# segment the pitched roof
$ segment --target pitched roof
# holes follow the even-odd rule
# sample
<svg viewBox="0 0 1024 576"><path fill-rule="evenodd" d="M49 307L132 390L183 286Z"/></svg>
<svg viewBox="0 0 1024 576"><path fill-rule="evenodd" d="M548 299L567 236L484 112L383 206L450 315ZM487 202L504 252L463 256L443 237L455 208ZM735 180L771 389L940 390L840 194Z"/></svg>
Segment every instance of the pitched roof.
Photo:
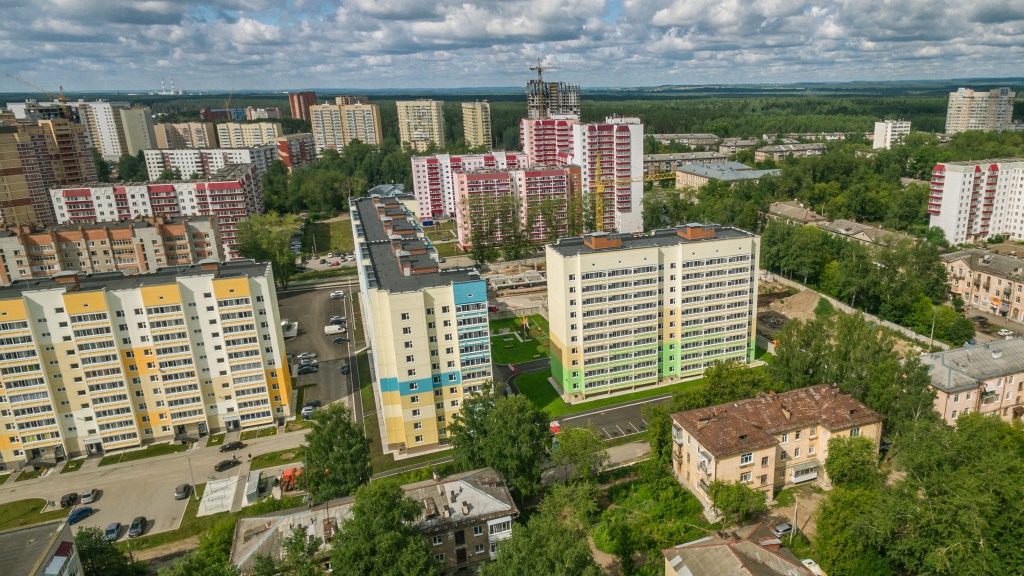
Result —
<svg viewBox="0 0 1024 576"><path fill-rule="evenodd" d="M673 414L673 421L686 430L706 449L718 457L769 447L777 443L775 434L794 429L812 426L822 426L831 431L882 421L884 417L849 395L841 392L834 386L818 385L780 393L759 393L757 397Z"/></svg>
<svg viewBox="0 0 1024 576"><path fill-rule="evenodd" d="M948 263L963 259L973 271L982 272L993 276L1020 281L1024 280L1024 260L1016 257L1004 255L981 249L968 249L950 253L940 256L943 262ZM1020 247L1022 255L1024 253L1024 247Z"/></svg>
<svg viewBox="0 0 1024 576"><path fill-rule="evenodd" d="M826 221L825 217L820 215L813 211L803 207L797 200L782 202L776 202L770 205L769 210L769 214L787 219L796 222L804 224L822 222Z"/></svg>
<svg viewBox="0 0 1024 576"><path fill-rule="evenodd" d="M766 523L738 528L730 533L722 533L673 547L661 551L669 566L667 574L679 576L811 576L810 572L792 552L782 546L782 542L772 534Z"/></svg>

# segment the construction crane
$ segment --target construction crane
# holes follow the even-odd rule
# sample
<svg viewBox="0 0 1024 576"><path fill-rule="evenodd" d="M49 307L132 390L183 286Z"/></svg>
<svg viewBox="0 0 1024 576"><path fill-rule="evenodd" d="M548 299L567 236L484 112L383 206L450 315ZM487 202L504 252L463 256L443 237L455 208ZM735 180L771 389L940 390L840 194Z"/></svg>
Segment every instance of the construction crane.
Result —
<svg viewBox="0 0 1024 576"><path fill-rule="evenodd" d="M67 105L67 98L64 93L62 86L59 86L59 91L57 96L46 89L14 75L6 71L4 75L10 78L34 89L45 94L49 97L58 102L63 112L66 119L70 121L72 120L69 109Z"/></svg>
<svg viewBox="0 0 1024 576"><path fill-rule="evenodd" d="M603 223L604 215L604 194L606 186L617 186L623 184L629 184L637 182L650 182L664 180L673 180L677 177L674 172L664 172L644 175L639 177L624 179L602 179L602 171L599 153L596 158L594 175L595 197L595 230L601 232L604 227Z"/></svg>
<svg viewBox="0 0 1024 576"><path fill-rule="evenodd" d="M544 70L554 70L560 68L556 66L543 66L540 57L537 60L537 65L529 67L529 70L537 72L537 84L539 108L539 115L541 118L546 117L544 105L544 86L542 74Z"/></svg>

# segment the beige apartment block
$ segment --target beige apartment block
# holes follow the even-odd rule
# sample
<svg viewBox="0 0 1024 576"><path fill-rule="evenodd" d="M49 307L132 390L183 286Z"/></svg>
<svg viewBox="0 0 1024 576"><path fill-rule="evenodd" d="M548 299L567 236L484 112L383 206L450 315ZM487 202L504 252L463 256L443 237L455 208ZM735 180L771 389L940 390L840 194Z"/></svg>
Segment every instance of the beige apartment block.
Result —
<svg viewBox="0 0 1024 576"><path fill-rule="evenodd" d="M187 123L161 123L154 125L157 149L188 149L217 148L216 131L212 122L191 122Z"/></svg>
<svg viewBox="0 0 1024 576"><path fill-rule="evenodd" d="M135 106L130 108L123 108L118 110L124 139L122 153L134 156L141 150L156 148L156 140L152 115L149 107Z"/></svg>
<svg viewBox="0 0 1024 576"><path fill-rule="evenodd" d="M219 144L221 148L250 148L270 144L277 138L283 135L282 125L277 122L267 122L249 123L227 122L216 125Z"/></svg>
<svg viewBox="0 0 1024 576"><path fill-rule="evenodd" d="M382 141L382 129L379 106L360 103L353 104L333 104L312 105L309 109L316 152L320 156L325 149L333 149L340 152L354 139L366 144L379 145Z"/></svg>
<svg viewBox="0 0 1024 576"><path fill-rule="evenodd" d="M787 486L814 481L825 487L831 486L823 465L828 455L828 443L831 438L864 436L871 439L877 447L881 437L883 416L852 397L839 391L837 387L818 385L780 393L760 393L754 398L672 414L672 467L677 480L697 497L708 513L713 514L714 503L708 495L708 488L713 481L741 482L764 493L767 500L772 500L777 492Z"/></svg>
<svg viewBox="0 0 1024 576"><path fill-rule="evenodd" d="M798 143L796 144L785 144L766 146L755 150L754 162L762 162L770 159L777 162L783 160L788 157L805 157L820 156L825 150L825 145L820 143L808 143L804 144Z"/></svg>
<svg viewBox="0 0 1024 576"><path fill-rule="evenodd" d="M1018 421L1024 416L1024 338L1014 338L1009 340L999 341L934 353L921 357L921 362L927 366L936 395L935 408L948 424L955 425L958 418L971 413L997 416L1007 422Z"/></svg>
<svg viewBox="0 0 1024 576"><path fill-rule="evenodd" d="M950 92L949 97L945 130L947 135L965 131L995 131L1015 129L1012 116L1016 93L1006 86L982 92L960 87L956 92Z"/></svg>
<svg viewBox="0 0 1024 576"><path fill-rule="evenodd" d="M469 103L462 103L462 108L465 144L470 147L492 146L492 135L489 102L485 100Z"/></svg>
<svg viewBox="0 0 1024 576"><path fill-rule="evenodd" d="M942 255L941 259L946 270L948 287L951 294L960 296L968 307L1007 318L1016 322L1024 322L1024 260L1013 256L997 254L983 249L969 249Z"/></svg>
<svg viewBox="0 0 1024 576"><path fill-rule="evenodd" d="M403 146L409 144L415 152L425 152L432 142L439 148L445 148L443 102L426 99L411 101L397 101L398 119L400 135L400 141Z"/></svg>

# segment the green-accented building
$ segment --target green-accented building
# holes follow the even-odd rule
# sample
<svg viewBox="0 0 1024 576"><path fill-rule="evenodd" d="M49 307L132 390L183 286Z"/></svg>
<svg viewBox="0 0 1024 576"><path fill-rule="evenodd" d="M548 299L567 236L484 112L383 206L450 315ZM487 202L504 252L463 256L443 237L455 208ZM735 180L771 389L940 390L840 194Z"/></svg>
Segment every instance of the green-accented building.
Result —
<svg viewBox="0 0 1024 576"><path fill-rule="evenodd" d="M567 402L579 402L612 393L652 387L701 376L707 366L728 359L750 362L754 360L759 237L744 230L712 224L688 224L643 235L600 233L562 239L546 248L552 374Z"/></svg>

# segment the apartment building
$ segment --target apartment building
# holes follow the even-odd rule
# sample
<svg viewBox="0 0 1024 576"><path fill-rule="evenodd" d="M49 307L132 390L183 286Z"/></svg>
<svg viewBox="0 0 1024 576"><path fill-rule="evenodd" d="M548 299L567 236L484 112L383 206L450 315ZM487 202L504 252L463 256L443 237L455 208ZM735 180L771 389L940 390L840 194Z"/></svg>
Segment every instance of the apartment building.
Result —
<svg viewBox="0 0 1024 576"><path fill-rule="evenodd" d="M26 120L33 122L40 120L60 119L61 118L69 120L75 123L82 123L77 107L65 105L58 101L42 102L32 99L28 99L21 102L8 102L3 106L12 113L17 120Z"/></svg>
<svg viewBox="0 0 1024 576"><path fill-rule="evenodd" d="M299 133L273 138L270 143L277 147L277 157L288 167L290 171L296 167L302 166L313 162L316 158L316 152L314 136L310 133Z"/></svg>
<svg viewBox="0 0 1024 576"><path fill-rule="evenodd" d="M311 117L309 113L309 107L317 104L316 93L312 91L300 91L302 92L289 93L289 106L291 118L307 121L311 121Z"/></svg>
<svg viewBox="0 0 1024 576"><path fill-rule="evenodd" d="M867 437L874 442L876 449L881 438L883 416L834 386L819 385L778 393L760 393L754 398L672 414L672 465L677 481L696 496L709 512L715 505L706 492L713 481L740 482L764 493L766 500L772 500L778 491L788 486L814 481L828 489L830 482L823 464L828 457L828 442L835 437Z"/></svg>
<svg viewBox="0 0 1024 576"><path fill-rule="evenodd" d="M723 163L728 160L728 155L717 152L710 151L706 152L671 153L663 154L651 154L643 156L644 174L651 174L667 172L672 172L688 164L699 163L710 164Z"/></svg>
<svg viewBox="0 0 1024 576"><path fill-rule="evenodd" d="M960 296L967 306L985 312L1005 317L1018 322L1024 322L1024 305L1020 302L1024 294L1024 260L1013 256L997 254L984 249L968 249L945 254L940 257L947 272L948 287L950 294Z"/></svg>
<svg viewBox="0 0 1024 576"><path fill-rule="evenodd" d="M566 116L534 120L528 119L522 119L520 123L520 134L522 147L527 156L529 165L556 165L569 163L573 144L573 126L579 123L578 118Z"/></svg>
<svg viewBox="0 0 1024 576"><path fill-rule="evenodd" d="M191 122L187 123L159 123L154 126L155 132L155 147L159 149L188 149L217 148L216 131L212 122Z"/></svg>
<svg viewBox="0 0 1024 576"><path fill-rule="evenodd" d="M280 108L276 107L260 108L255 108L250 106L245 109L246 113L246 120L250 121L270 119L279 119L282 117Z"/></svg>
<svg viewBox="0 0 1024 576"><path fill-rule="evenodd" d="M142 217L155 217L173 218L197 216L215 216L224 259L237 259L237 233L239 224L251 215L264 213L263 196L259 175L254 165L243 165L228 165L209 178L177 182L158 182L122 185L96 184L79 188L53 188L50 192L58 221L62 224L79 224L115 222Z"/></svg>
<svg viewBox="0 0 1024 576"><path fill-rule="evenodd" d="M479 390L492 377L486 283L475 269L449 268L439 270L435 251L424 235L415 215L414 198L407 196L361 198L352 202L351 213L364 322L367 328L375 374L374 397L379 412L383 450L399 458L445 449L447 442L446 424L460 411L463 397Z"/></svg>
<svg viewBox="0 0 1024 576"><path fill-rule="evenodd" d="M152 115L149 107L137 106L129 108L118 109L124 138L122 149L122 154L135 155L141 150L155 148L156 142Z"/></svg>
<svg viewBox="0 0 1024 576"><path fill-rule="evenodd" d="M509 169L528 166L527 155L520 152L492 151L486 154L471 154L461 155L439 154L428 156L413 156L411 160L414 194L418 203L418 219L424 223L430 223L434 220L457 217L459 206L456 201L456 181L455 176L456 172L486 169Z"/></svg>
<svg viewBox="0 0 1024 576"><path fill-rule="evenodd" d="M397 101L398 119L400 138L400 142L403 146L407 144L416 152L425 152L432 142L437 148L444 148L446 144L444 126L443 102L426 99L411 101Z"/></svg>
<svg viewBox="0 0 1024 576"><path fill-rule="evenodd" d="M444 576L477 573L481 565L496 558L498 544L510 537L513 521L518 515L518 510L503 479L493 469L485 468L441 478L432 479L401 486L405 496L421 504L424 508L414 524L425 539L438 565L437 572ZM240 519L236 526L229 560L244 574L252 574L256 557L264 554L276 560L281 559L283 554L281 543L296 526L308 527L308 533L322 541L325 554L329 549L331 540L345 521L351 517L354 497L346 497L309 507L297 508L264 516Z"/></svg>
<svg viewBox="0 0 1024 576"><path fill-rule="evenodd" d="M467 147L492 146L492 137L489 102L485 100L469 103L462 103L462 111L464 130L464 140Z"/></svg>
<svg viewBox="0 0 1024 576"><path fill-rule="evenodd" d="M1009 340L999 341L938 352L922 356L920 361L928 367L932 388L936 393L935 408L948 424L955 426L958 417L972 413L997 416L1008 423L1024 417L1024 338L1015 338Z"/></svg>
<svg viewBox="0 0 1024 576"><path fill-rule="evenodd" d="M51 465L66 458L203 435L214 432L269 425L290 415L290 384L271 265L246 261L224 264L211 260L188 267L169 267L144 275L60 273L51 279L22 281L0 289L0 379L6 391L0 421L7 433L0 438L0 458L4 467L41 464Z"/></svg>
<svg viewBox="0 0 1024 576"><path fill-rule="evenodd" d="M771 220L780 220L792 225L817 225L821 223L828 222L826 218L807 208L803 204L796 200L780 202L771 203L767 216Z"/></svg>
<svg viewBox="0 0 1024 576"><path fill-rule="evenodd" d="M747 139L737 138L725 138L719 146L718 151L724 154L731 155L743 150L752 149L756 148L759 142L756 138Z"/></svg>
<svg viewBox="0 0 1024 576"><path fill-rule="evenodd" d="M759 236L739 229L714 225L689 224L672 229L657 230L647 235L595 233L573 238L563 238L546 247L548 301L553 303L549 315L553 382L566 402L579 402L621 391L639 389L701 376L707 366L731 358L745 363L754 359Z"/></svg>
<svg viewBox="0 0 1024 576"><path fill-rule="evenodd" d="M335 105L345 106L357 104L368 104L369 102L367 96L341 95L335 97Z"/></svg>
<svg viewBox="0 0 1024 576"><path fill-rule="evenodd" d="M581 184L580 168L576 166L532 166L518 169L484 169L455 173L457 237L461 248L468 250L472 245L475 234L493 245L500 244L506 237L511 220L517 221L533 242L542 243L566 235L570 197L579 197Z"/></svg>
<svg viewBox="0 0 1024 576"><path fill-rule="evenodd" d="M954 245L977 241L1001 234L1012 240L1024 240L1024 158L938 163L933 169L928 207L930 215L930 226L941 227L947 240Z"/></svg>
<svg viewBox="0 0 1024 576"><path fill-rule="evenodd" d="M246 118L246 112L244 108L204 108L199 111L200 120L205 121L223 120L244 121Z"/></svg>
<svg viewBox="0 0 1024 576"><path fill-rule="evenodd" d="M194 175L199 178L211 177L226 166L234 164L255 164L259 176L266 172L272 162L278 158L278 147L276 142L252 148L232 148L169 150L145 150L144 155L149 181L159 180L161 173L165 170L176 171L185 180Z"/></svg>
<svg viewBox="0 0 1024 576"><path fill-rule="evenodd" d="M1012 116L1016 93L1006 86L984 92L966 88L960 88L955 92L949 92L945 134L954 134L965 131L997 131L1014 129Z"/></svg>
<svg viewBox="0 0 1024 576"><path fill-rule="evenodd" d="M662 551L665 562L665 576L815 576L795 554L783 546L783 541L772 532L772 526L767 523L736 527L730 531L719 531L696 540L675 546Z"/></svg>
<svg viewBox="0 0 1024 576"><path fill-rule="evenodd" d="M528 111L528 119L533 120L549 119L558 116L569 116L579 119L580 115L580 85L561 82L542 82L535 80L530 80L526 86Z"/></svg>
<svg viewBox="0 0 1024 576"><path fill-rule="evenodd" d="M209 258L224 260L217 221L212 215L180 218L149 217L126 221L56 226L38 229L28 226L0 230L0 284L7 285L20 280L52 277L59 272L76 271L87 273L120 272L127 275L148 273L162 267L193 264Z"/></svg>
<svg viewBox="0 0 1024 576"><path fill-rule="evenodd" d="M127 102L91 101L80 100L67 105L77 107L82 123L86 126L92 146L97 148L107 161L116 161L123 155L136 155L138 151L154 147L156 143L153 121L150 108L142 106L131 106Z"/></svg>
<svg viewBox="0 0 1024 576"><path fill-rule="evenodd" d="M359 103L338 105L325 104L309 106L309 110L316 150L319 156L326 148L341 151L354 139L367 144L378 145L382 142L382 129L379 106Z"/></svg>
<svg viewBox="0 0 1024 576"><path fill-rule="evenodd" d="M84 572L71 528L65 518L57 520L8 529L0 532L0 559L8 573L26 576L84 576Z"/></svg>
<svg viewBox="0 0 1024 576"><path fill-rule="evenodd" d="M904 120L898 120L886 119L886 120L875 122L872 149L890 149L893 145L901 143L904 138L910 134L911 122Z"/></svg>
<svg viewBox="0 0 1024 576"><path fill-rule="evenodd" d="M772 176L780 174L781 170L776 169L762 170L757 170L738 162L727 161L727 162L710 163L697 162L684 165L675 170L676 176L675 184L677 189L690 189L695 190L712 181L726 182L732 185L742 181L756 181L765 176Z"/></svg>
<svg viewBox="0 0 1024 576"><path fill-rule="evenodd" d="M73 185L96 180L96 170L90 147L89 137L85 127L61 118L37 121L33 123L16 121L9 115L0 115L0 189L4 193L0 201L0 223L6 226L17 226L27 224L52 224L56 221L48 190L52 186Z"/></svg>
<svg viewBox="0 0 1024 576"><path fill-rule="evenodd" d="M790 157L807 157L820 156L825 150L825 145L821 143L806 143L804 144L785 144L766 146L756 149L754 159L755 162L762 162L770 159L778 162Z"/></svg>
<svg viewBox="0 0 1024 576"><path fill-rule="evenodd" d="M274 139L283 135L283 130L281 124L277 122L265 122L249 123L227 122L216 125L218 140L220 148L251 148L270 144Z"/></svg>
<svg viewBox="0 0 1024 576"><path fill-rule="evenodd" d="M649 134L660 143L666 145L673 143L685 145L693 147L716 147L722 139L718 136L711 133L685 133L681 134Z"/></svg>
<svg viewBox="0 0 1024 576"><path fill-rule="evenodd" d="M603 123L574 124L572 155L568 163L581 166L582 182L585 197L598 194L598 182L604 183L604 194L595 203L597 213L594 217L597 231L632 233L643 233L642 204L644 189L643 180L643 126L637 117L608 117Z"/></svg>

